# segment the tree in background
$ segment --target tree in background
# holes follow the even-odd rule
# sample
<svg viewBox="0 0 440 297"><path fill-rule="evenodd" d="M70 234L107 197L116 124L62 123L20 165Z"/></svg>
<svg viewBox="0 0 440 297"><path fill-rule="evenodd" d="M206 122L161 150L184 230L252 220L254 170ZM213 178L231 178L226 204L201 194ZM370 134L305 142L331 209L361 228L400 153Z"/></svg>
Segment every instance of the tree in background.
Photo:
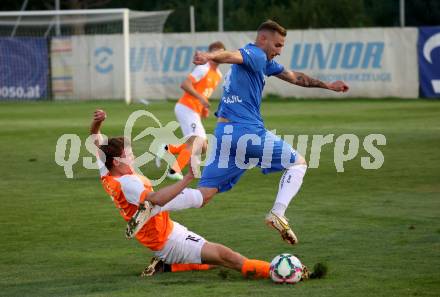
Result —
<svg viewBox="0 0 440 297"><path fill-rule="evenodd" d="M411 0L413 1L408 1L406 8L409 13L407 13L406 26L431 26L440 25L440 1L436 0L423 0L417 1Z"/></svg>
<svg viewBox="0 0 440 297"><path fill-rule="evenodd" d="M369 25L369 20L365 13L364 9L363 0L335 0L331 1L323 0L293 0L289 1L283 0L246 0L241 2L240 8L234 9L230 9L225 22L229 26L225 29L232 30L237 26L246 30L253 30L260 24L262 20L269 18L276 20L284 26L290 29L324 28L347 27L357 27ZM227 3L232 5L233 1Z"/></svg>
<svg viewBox="0 0 440 297"><path fill-rule="evenodd" d="M382 27L399 26L399 0L258 0L224 0L224 27L226 31L254 31L263 20L270 18L276 20L289 29L326 28L375 27ZM173 12L168 19L165 26L165 32L186 32L190 31L189 6L193 5L195 9L197 31L217 31L218 0L132 0L128 1L122 0L61 0L61 9L103 8L127 8L146 11L171 9ZM406 26L429 26L440 25L440 0L406 0ZM54 0L29 0L27 10L35 10L54 9ZM0 10L20 10L23 1L9 0L1 0Z"/></svg>

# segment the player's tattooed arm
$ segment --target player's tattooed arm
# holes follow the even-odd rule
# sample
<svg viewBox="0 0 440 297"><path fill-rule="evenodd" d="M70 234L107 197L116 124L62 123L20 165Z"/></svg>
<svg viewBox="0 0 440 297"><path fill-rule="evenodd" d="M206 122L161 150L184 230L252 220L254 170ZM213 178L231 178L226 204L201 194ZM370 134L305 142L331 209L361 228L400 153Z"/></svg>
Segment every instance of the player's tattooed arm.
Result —
<svg viewBox="0 0 440 297"><path fill-rule="evenodd" d="M311 88L321 88L328 89L328 88L327 84L317 79L314 79L310 77L303 73L299 72L294 72L295 78L294 84L298 85L299 86Z"/></svg>
<svg viewBox="0 0 440 297"><path fill-rule="evenodd" d="M303 73L286 70L283 71L283 72L277 75L277 77L288 82L299 86L311 88L321 88L328 89L328 88L327 84L319 80L315 79L312 78Z"/></svg>
<svg viewBox="0 0 440 297"><path fill-rule="evenodd" d="M338 92L344 92L348 91L349 87L345 83L341 81L337 81L330 83L326 83L321 81L317 79L312 78L303 73L293 71L286 70L275 76L283 80L296 85L308 88L320 88L332 90Z"/></svg>

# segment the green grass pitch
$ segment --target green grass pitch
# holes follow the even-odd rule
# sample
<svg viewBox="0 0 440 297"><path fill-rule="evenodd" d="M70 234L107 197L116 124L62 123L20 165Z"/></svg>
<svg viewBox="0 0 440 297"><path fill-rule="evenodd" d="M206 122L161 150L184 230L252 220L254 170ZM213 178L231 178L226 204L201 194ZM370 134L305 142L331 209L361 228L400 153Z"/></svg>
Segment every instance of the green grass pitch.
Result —
<svg viewBox="0 0 440 297"><path fill-rule="evenodd" d="M142 280L139 275L152 254L135 241L127 241L124 237L125 224L101 186L96 171L83 169L82 157L89 155L84 147L92 112L97 107L105 108L109 115L102 132L110 136L121 135L127 118L133 110L146 109L154 113L163 123L174 119L173 102L126 106L123 102L72 102L0 103L0 203L0 296L42 296L275 296L440 296L440 101L386 99L382 100L343 100L337 101L279 100L264 102L262 108L267 128L276 129L278 134L308 135L321 134L356 134L361 141L357 157L345 163L345 172L337 173L333 161L334 143L323 147L319 168L309 168L302 188L288 210L287 215L301 243L292 247L281 241L278 234L264 225L264 216L271 207L277 191L280 173L263 176L258 169L249 170L231 191L217 196L204 208L173 213L172 218L212 241L223 243L248 257L270 261L275 255L285 252L297 254L304 263L311 266L318 261L329 265L329 275L323 280L314 280L292 286L274 284L268 280L246 280L236 271L213 270L208 272L170 273ZM79 162L74 166L74 179L67 179L62 168L53 161L57 139L64 133L78 134L82 142ZM387 145L378 147L383 153L385 162L379 170L366 170L361 167L361 157L369 157L362 145L363 138L372 132L386 135ZM150 176L157 176L161 172L151 162L142 169ZM140 154L148 143L147 139L135 143L135 153ZM216 121L211 117L204 123L208 132L212 132ZM137 132L150 123L145 119L136 126Z"/></svg>

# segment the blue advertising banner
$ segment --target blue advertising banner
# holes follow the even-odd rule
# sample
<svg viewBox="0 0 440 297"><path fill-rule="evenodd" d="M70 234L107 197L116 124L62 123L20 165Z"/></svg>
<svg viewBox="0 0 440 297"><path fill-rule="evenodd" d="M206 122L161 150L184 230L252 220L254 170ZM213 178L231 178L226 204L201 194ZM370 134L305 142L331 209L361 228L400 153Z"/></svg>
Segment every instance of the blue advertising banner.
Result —
<svg viewBox="0 0 440 297"><path fill-rule="evenodd" d="M15 37L13 38L0 38L0 99L34 99L47 98L48 94L48 73L49 69L47 39L43 38L25 37Z"/></svg>
<svg viewBox="0 0 440 297"><path fill-rule="evenodd" d="M278 78L267 78L265 88L265 95L270 93L285 97L312 98L329 98L362 97L375 98L392 97L413 99L419 96L419 76L415 73L418 68L417 40L418 28L364 28L358 29L289 30L283 51L276 61L289 69L306 73L310 76L325 81L345 80L350 86L350 91L342 94L320 89L293 87ZM192 61L195 51L204 49L215 40L221 40L227 48L233 50L238 49L255 39L255 31L222 33L202 32L194 34L188 33L139 33L130 37L129 66L132 98L136 100L178 98L183 94L180 85L195 66ZM51 68L52 80L51 89L55 99L119 99L124 97L126 85L124 83L124 49L121 35L113 34L103 35L77 35L66 38L51 38ZM225 77L230 68L230 64L222 64L219 68ZM213 94L213 98L221 98L222 87L218 87Z"/></svg>
<svg viewBox="0 0 440 297"><path fill-rule="evenodd" d="M419 27L418 50L419 70L420 82L420 97L440 98L440 27Z"/></svg>

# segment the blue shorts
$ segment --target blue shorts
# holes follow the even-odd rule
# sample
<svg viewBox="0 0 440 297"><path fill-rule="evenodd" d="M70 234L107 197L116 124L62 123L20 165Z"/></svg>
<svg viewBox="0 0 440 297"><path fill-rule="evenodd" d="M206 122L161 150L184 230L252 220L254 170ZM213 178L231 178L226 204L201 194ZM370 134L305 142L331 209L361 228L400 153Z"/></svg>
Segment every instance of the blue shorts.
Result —
<svg viewBox="0 0 440 297"><path fill-rule="evenodd" d="M293 165L296 159L296 151L287 143L271 132L260 126L254 126L246 124L230 123L217 123L215 134L216 143L210 143L210 154L208 158L199 183L199 187L217 188L219 192L224 192L230 190L238 181L243 173L248 169L255 167L261 168L263 174L274 172L281 171Z"/></svg>

